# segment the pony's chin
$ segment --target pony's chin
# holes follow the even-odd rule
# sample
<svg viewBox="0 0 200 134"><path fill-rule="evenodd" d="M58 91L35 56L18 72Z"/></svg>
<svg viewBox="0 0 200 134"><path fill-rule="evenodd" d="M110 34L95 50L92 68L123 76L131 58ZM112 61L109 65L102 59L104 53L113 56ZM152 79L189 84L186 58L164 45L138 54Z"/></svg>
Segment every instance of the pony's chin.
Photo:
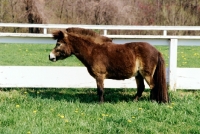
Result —
<svg viewBox="0 0 200 134"><path fill-rule="evenodd" d="M68 57L57 57L56 56L55 61L62 60L66 59Z"/></svg>
<svg viewBox="0 0 200 134"><path fill-rule="evenodd" d="M55 62L57 61L56 58L51 58L53 59L49 59L50 61Z"/></svg>
<svg viewBox="0 0 200 134"><path fill-rule="evenodd" d="M57 61L56 58L52 60L52 62L56 62Z"/></svg>

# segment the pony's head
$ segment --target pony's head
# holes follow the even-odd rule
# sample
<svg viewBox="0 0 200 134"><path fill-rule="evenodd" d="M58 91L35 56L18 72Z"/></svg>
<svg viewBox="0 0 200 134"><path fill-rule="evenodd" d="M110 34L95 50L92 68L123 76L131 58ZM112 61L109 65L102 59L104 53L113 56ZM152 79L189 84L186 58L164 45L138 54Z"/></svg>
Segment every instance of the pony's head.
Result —
<svg viewBox="0 0 200 134"><path fill-rule="evenodd" d="M49 60L54 61L55 63L55 61L64 59L70 56L71 56L71 49L69 45L69 42L67 36L68 36L66 32L62 31L58 30L60 31L56 31L52 33L54 39L57 40L56 45L49 55Z"/></svg>

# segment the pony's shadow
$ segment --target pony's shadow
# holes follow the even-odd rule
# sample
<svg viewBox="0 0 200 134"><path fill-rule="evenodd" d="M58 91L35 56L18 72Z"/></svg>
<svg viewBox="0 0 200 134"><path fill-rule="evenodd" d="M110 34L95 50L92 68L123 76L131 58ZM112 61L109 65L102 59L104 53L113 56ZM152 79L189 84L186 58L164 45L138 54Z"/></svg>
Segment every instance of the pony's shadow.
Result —
<svg viewBox="0 0 200 134"><path fill-rule="evenodd" d="M27 95L30 97L35 98L47 99L51 99L57 101L63 100L69 102L77 102L77 101L81 103L98 103L98 98L97 93L95 88L86 88L82 89L68 88L63 89L43 88L25 88L20 89L14 89L16 90L22 94ZM120 89L122 88L117 89L111 88L107 88L103 91L105 91L104 96L104 102L110 103L127 102L133 102L134 97L136 93L136 89ZM149 91L144 91L143 96L138 100L141 101L145 101L149 100ZM11 88L5 88L7 89L2 89L0 90L7 91L12 91L13 89Z"/></svg>
<svg viewBox="0 0 200 134"><path fill-rule="evenodd" d="M81 103L98 103L98 97L96 91L96 89L80 89L69 88L65 89L28 89L27 91L29 95L30 96L34 98L40 97L40 98L45 99L49 99L58 100L56 101L64 100L68 102L77 102L77 101ZM105 97L104 101L110 103L127 102L132 102L136 93L136 89L116 89L108 88L110 89L105 89L104 97ZM143 96L138 100L141 101L145 101L149 100L149 95L148 91L145 91Z"/></svg>

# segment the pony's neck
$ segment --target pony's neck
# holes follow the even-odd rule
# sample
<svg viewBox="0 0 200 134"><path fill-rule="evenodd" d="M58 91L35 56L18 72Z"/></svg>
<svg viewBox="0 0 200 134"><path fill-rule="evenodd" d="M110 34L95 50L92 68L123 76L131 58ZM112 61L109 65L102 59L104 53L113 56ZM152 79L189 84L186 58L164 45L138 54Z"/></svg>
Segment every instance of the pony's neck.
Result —
<svg viewBox="0 0 200 134"><path fill-rule="evenodd" d="M72 48L72 53L86 66L88 66L90 63L91 57L91 53L93 48L95 44L94 44L90 41L86 39L82 38L84 37L79 37L75 35L71 34L68 34L68 38L71 44Z"/></svg>

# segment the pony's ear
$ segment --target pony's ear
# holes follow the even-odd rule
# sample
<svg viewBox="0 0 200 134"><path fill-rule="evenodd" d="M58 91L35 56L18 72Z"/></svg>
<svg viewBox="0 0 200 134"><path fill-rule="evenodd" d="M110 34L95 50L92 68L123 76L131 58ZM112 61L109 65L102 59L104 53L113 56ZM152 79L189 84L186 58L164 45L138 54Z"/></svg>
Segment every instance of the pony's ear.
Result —
<svg viewBox="0 0 200 134"><path fill-rule="evenodd" d="M58 31L54 31L52 34L54 39L63 39L66 35L63 31L59 30Z"/></svg>

